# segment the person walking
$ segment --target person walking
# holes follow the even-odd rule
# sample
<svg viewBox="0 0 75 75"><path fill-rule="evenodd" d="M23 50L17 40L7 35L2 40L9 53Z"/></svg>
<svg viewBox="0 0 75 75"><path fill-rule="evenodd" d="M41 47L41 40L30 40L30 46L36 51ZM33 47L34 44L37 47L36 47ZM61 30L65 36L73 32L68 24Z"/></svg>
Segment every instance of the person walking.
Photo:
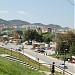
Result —
<svg viewBox="0 0 75 75"><path fill-rule="evenodd" d="M51 75L54 75L55 69L55 62L52 63L51 71Z"/></svg>

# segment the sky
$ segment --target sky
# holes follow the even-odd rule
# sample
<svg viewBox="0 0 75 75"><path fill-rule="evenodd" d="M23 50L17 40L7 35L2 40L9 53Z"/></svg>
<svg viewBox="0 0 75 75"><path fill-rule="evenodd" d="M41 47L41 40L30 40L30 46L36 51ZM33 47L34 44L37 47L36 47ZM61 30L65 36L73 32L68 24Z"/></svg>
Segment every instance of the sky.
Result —
<svg viewBox="0 0 75 75"><path fill-rule="evenodd" d="M49 24L55 24L59 25L63 27L69 27L74 28L74 17L75 19L74 12L74 7L73 3L74 4L74 0L69 0L69 1L67 0L0 0L0 18L7 20L19 19L20 20L26 21L32 23L40 23L48 25ZM71 1L72 3L68 2Z"/></svg>

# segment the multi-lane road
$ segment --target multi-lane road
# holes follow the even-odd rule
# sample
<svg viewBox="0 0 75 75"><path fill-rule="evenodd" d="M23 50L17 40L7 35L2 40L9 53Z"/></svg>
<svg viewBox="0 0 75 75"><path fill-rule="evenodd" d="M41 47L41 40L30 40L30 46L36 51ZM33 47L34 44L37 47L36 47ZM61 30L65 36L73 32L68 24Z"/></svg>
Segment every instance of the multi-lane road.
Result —
<svg viewBox="0 0 75 75"><path fill-rule="evenodd" d="M37 57L41 60L47 64L52 64L52 62L56 62L54 63L58 66L64 62L61 60L56 59L49 56L45 56L44 54L37 53L29 49L32 47L28 45L25 45L25 49L26 48L24 51L25 53L32 56L36 58ZM65 69L70 72L74 75L75 73L75 64L69 63L67 62L65 63L68 68L69 69ZM15 50L17 50L15 49L21 46L19 45L17 45L9 43L9 44L2 46L9 49L12 48Z"/></svg>

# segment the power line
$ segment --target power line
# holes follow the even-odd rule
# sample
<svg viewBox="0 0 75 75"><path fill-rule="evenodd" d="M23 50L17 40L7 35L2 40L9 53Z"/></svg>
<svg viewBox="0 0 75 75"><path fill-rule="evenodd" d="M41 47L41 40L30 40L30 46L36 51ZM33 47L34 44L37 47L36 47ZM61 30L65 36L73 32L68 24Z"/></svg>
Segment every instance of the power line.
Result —
<svg viewBox="0 0 75 75"><path fill-rule="evenodd" d="M66 0L73 5L74 6L75 6L74 3L73 4L70 0Z"/></svg>

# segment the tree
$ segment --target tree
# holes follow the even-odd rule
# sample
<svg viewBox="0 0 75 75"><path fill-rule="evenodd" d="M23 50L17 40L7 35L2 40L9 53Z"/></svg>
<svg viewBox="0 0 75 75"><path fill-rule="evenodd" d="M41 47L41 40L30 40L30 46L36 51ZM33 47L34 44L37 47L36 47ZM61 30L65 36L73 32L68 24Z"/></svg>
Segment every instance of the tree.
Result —
<svg viewBox="0 0 75 75"><path fill-rule="evenodd" d="M20 30L19 30L14 31L18 33L18 35L23 35L23 32Z"/></svg>
<svg viewBox="0 0 75 75"><path fill-rule="evenodd" d="M14 39L18 39L18 33L14 32Z"/></svg>
<svg viewBox="0 0 75 75"><path fill-rule="evenodd" d="M63 34L59 33L57 39L57 50L56 50L60 55L62 51L62 54L66 48L68 53L69 51L70 53L71 48L70 50L70 46L72 46L72 42L74 42L75 40L75 34L71 31L69 31L65 34ZM65 41L65 43L62 42Z"/></svg>
<svg viewBox="0 0 75 75"><path fill-rule="evenodd" d="M35 30L29 29L31 30L26 30L24 33L24 39L27 41L32 41L33 40L40 41L42 37L39 33L38 35L38 32Z"/></svg>
<svg viewBox="0 0 75 75"><path fill-rule="evenodd" d="M71 44L70 49L71 57L73 53L74 55L75 53L75 42L72 42L72 46Z"/></svg>
<svg viewBox="0 0 75 75"><path fill-rule="evenodd" d="M42 34L42 30L39 26L37 29L37 32L40 34Z"/></svg>
<svg viewBox="0 0 75 75"><path fill-rule="evenodd" d="M52 41L53 35L52 34L46 33L47 34L43 34L43 38L44 42L49 43L50 43L51 39Z"/></svg>

